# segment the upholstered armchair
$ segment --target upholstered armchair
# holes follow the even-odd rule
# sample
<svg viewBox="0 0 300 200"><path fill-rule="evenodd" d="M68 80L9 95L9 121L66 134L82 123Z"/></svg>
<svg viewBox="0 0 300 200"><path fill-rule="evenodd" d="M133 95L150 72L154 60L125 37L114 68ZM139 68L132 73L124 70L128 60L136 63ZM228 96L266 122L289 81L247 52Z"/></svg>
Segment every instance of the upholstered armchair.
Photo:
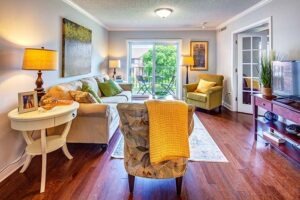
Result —
<svg viewBox="0 0 300 200"><path fill-rule="evenodd" d="M194 91L197 89L198 83L199 82L188 84L183 85L185 101L189 104L195 105L195 106L203 109L210 110L217 108L219 108L219 111L221 111L222 100L223 86L223 81L224 77L222 75L204 74L200 74L198 79L203 79L203 80L212 82L216 82L216 86L215 86L210 89L205 93L199 93Z"/></svg>
<svg viewBox="0 0 300 200"><path fill-rule="evenodd" d="M177 193L179 196L181 192L182 178L186 171L188 159L184 158L180 158L163 162L159 164L153 165L150 163L149 150L149 124L147 107L143 104L139 103L121 103L117 105L117 107L120 116L121 128L122 133L124 136L124 162L125 168L128 174L129 189L132 194L134 188L134 184L135 176L148 178L159 179L163 179L176 178L176 183ZM193 115L194 111L194 107L190 105L188 109L188 113L189 135L191 134L194 126Z"/></svg>

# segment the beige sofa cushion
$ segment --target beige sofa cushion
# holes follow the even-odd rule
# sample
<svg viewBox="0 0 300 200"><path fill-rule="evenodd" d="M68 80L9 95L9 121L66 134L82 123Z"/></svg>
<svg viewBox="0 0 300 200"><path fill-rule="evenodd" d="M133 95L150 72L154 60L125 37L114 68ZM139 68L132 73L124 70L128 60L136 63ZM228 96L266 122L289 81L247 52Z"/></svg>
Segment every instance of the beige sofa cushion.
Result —
<svg viewBox="0 0 300 200"><path fill-rule="evenodd" d="M98 96L101 97L101 93L99 89L98 84L95 78L93 77L89 77L91 78L87 78L81 79L81 82L85 84L86 84L91 87L93 91L95 91Z"/></svg>
<svg viewBox="0 0 300 200"><path fill-rule="evenodd" d="M82 88L82 82L80 81L71 81L73 82L63 83L58 85L56 85L61 87L65 90L68 91L73 90L73 91L77 90L81 90Z"/></svg>
<svg viewBox="0 0 300 200"><path fill-rule="evenodd" d="M105 97L101 97L101 99L103 102L104 103L109 103L107 104L111 103L115 104L118 103L122 103L131 102L132 95L131 91L122 91L122 92L116 95L117 96Z"/></svg>
<svg viewBox="0 0 300 200"><path fill-rule="evenodd" d="M119 97L125 96L127 98L127 102L131 102L132 94L132 92L130 91L122 91L122 92L116 95L117 96L121 96Z"/></svg>
<svg viewBox="0 0 300 200"><path fill-rule="evenodd" d="M94 76L95 80L99 83L102 83L106 81L107 79L106 75L96 75L98 76Z"/></svg>
<svg viewBox="0 0 300 200"><path fill-rule="evenodd" d="M187 98L190 99L198 101L205 103L207 100L207 94L194 92L188 92L187 94Z"/></svg>
<svg viewBox="0 0 300 200"><path fill-rule="evenodd" d="M113 96L109 97L101 97L102 102L104 103L111 104L111 103L114 104L120 103L124 103L128 102L127 97L125 96Z"/></svg>

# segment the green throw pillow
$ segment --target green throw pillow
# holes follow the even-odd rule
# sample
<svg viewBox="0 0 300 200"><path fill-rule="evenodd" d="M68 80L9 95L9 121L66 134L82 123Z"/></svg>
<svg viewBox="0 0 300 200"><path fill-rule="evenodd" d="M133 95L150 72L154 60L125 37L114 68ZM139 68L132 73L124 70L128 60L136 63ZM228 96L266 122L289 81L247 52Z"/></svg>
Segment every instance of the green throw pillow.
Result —
<svg viewBox="0 0 300 200"><path fill-rule="evenodd" d="M84 92L88 92L89 93L95 98L98 103L102 103L102 101L95 91L86 83L83 83L82 87L82 91Z"/></svg>
<svg viewBox="0 0 300 200"><path fill-rule="evenodd" d="M117 83L112 80L107 80L107 81L100 83L98 83L99 88L103 94L107 97L114 96L122 92L123 91L122 89Z"/></svg>

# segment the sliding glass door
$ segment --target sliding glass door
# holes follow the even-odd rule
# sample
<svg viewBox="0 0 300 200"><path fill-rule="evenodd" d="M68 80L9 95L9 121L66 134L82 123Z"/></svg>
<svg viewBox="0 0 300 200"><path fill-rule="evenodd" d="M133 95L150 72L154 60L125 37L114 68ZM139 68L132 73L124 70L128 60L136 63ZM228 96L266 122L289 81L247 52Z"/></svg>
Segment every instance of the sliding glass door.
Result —
<svg viewBox="0 0 300 200"><path fill-rule="evenodd" d="M178 42L159 42L139 41L137 42L130 42L128 46L129 46L129 52L128 56L129 64L128 72L130 82L133 83L133 95L151 95L158 98L170 95L177 97L177 75L178 65L179 59Z"/></svg>

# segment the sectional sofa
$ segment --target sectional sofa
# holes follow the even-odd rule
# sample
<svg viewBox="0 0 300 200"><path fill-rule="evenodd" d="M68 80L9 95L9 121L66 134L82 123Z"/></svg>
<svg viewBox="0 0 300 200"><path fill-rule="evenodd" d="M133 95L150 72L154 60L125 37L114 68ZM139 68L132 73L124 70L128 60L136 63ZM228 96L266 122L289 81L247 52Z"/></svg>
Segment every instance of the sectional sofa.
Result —
<svg viewBox="0 0 300 200"><path fill-rule="evenodd" d="M60 91L62 96L72 90L81 90L83 83L88 84L95 92L96 90L98 95L104 103L95 103L85 104L81 103L78 111L77 116L73 121L70 131L67 138L67 143L92 143L101 144L102 149L106 149L109 142L119 125L119 116L116 107L117 103L125 103L131 101L132 89L132 84L120 84L123 90L120 94L110 97L104 97L98 87L98 82L104 82L107 77L108 76L101 75L93 77L86 78L79 80L61 84L52 87L60 88ZM48 130L49 134L54 134L62 130L64 127L55 127L54 129Z"/></svg>

